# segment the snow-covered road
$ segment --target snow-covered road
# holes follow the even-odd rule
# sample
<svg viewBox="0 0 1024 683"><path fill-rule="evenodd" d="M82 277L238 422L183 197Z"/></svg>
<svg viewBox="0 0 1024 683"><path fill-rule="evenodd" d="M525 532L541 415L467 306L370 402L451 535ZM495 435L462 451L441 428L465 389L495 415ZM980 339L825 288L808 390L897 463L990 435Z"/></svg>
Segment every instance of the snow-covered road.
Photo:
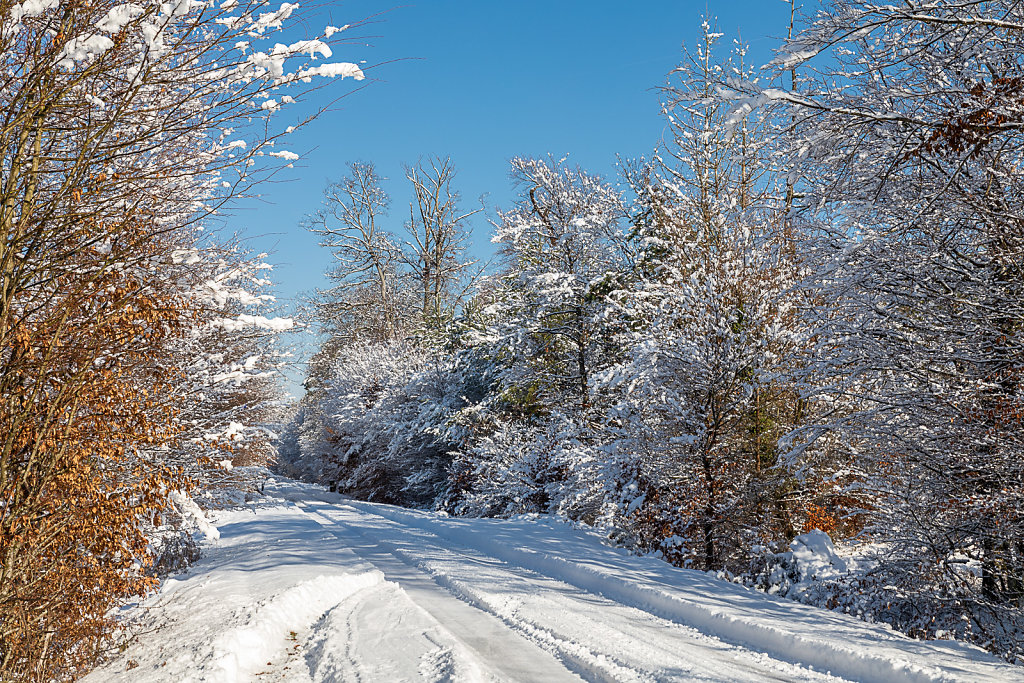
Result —
<svg viewBox="0 0 1024 683"><path fill-rule="evenodd" d="M105 681L564 681L1024 681L1024 669L1006 665L978 649L954 643L914 641L879 626L780 599L602 545L596 536L544 518L509 520L452 519L428 513L345 500L312 487L278 479L256 508L214 514L222 537L204 547L204 556L186 575L166 581L160 592L131 611L140 634L121 655L84 680L94 683Z"/></svg>

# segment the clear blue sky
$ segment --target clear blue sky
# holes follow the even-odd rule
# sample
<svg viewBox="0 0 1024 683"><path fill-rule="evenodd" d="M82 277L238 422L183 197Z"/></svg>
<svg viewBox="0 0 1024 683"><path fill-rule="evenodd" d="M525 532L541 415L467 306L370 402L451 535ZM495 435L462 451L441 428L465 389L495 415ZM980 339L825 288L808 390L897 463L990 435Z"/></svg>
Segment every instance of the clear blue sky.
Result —
<svg viewBox="0 0 1024 683"><path fill-rule="evenodd" d="M389 181L386 188L392 197L394 230L399 231L408 197L401 166L427 155L451 156L458 171L457 184L467 206L486 193L488 208L507 207L513 199L508 180L508 160L515 155L568 155L571 162L612 178L617 156L649 155L663 133L657 89L680 59L682 43L695 44L702 15L709 15L728 39L741 34L755 60L764 62L787 28L789 5L781 0L743 0L709 3L684 0L416 0L403 6L383 0L345 0L320 7L316 23L341 25L372 17L372 23L334 37L363 38L336 48L333 60L367 61L367 86L344 97L331 111L290 140L286 146L304 157L260 190L264 201L241 203L227 220L227 228L249 238L254 249L273 252L279 300L285 312L301 294L327 285L323 275L331 258L300 225L302 217L317 208L325 183L342 175L347 160L371 160ZM475 253L484 257L491 252L487 220L480 216L475 229ZM320 92L323 97L351 92L353 82L345 81Z"/></svg>

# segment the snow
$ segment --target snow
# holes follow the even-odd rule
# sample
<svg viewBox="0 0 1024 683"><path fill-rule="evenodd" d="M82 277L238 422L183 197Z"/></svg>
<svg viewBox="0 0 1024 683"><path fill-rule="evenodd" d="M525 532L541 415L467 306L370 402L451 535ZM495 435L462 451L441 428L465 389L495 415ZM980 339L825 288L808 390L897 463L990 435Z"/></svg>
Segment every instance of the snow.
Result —
<svg viewBox="0 0 1024 683"><path fill-rule="evenodd" d="M126 25L134 19L145 13L145 9L141 6L129 4L123 4L111 8L103 19L96 23L96 27L100 30L112 34L116 34Z"/></svg>
<svg viewBox="0 0 1024 683"><path fill-rule="evenodd" d="M209 441L218 440L234 440L244 433L245 429L245 425L235 421L230 421L227 427L223 430L219 432L212 432L204 434L203 438Z"/></svg>
<svg viewBox="0 0 1024 683"><path fill-rule="evenodd" d="M187 493L180 491L173 491L170 495L171 501L184 519L185 527L195 527L203 537L212 541L220 540L220 531L212 524L198 505Z"/></svg>
<svg viewBox="0 0 1024 683"><path fill-rule="evenodd" d="M292 318L280 317L269 318L258 315L242 314L234 318L223 318L216 321L216 326L230 332L236 331L248 328L255 328L273 331L285 331L294 328L294 321Z"/></svg>
<svg viewBox="0 0 1024 683"><path fill-rule="evenodd" d="M321 65L300 70L295 77L302 79L307 79L313 76L352 78L355 80L364 80L365 76L363 72L356 64L348 62L340 62Z"/></svg>
<svg viewBox="0 0 1024 683"><path fill-rule="evenodd" d="M280 28L283 24L299 6L297 3L286 3L281 4L279 9L273 12L260 14L256 20L249 28L251 33L263 35L268 29Z"/></svg>
<svg viewBox="0 0 1024 683"><path fill-rule="evenodd" d="M40 16L49 10L59 8L59 0L27 0L24 2L13 6L10 11L11 21L15 24L20 24L23 18Z"/></svg>
<svg viewBox="0 0 1024 683"><path fill-rule="evenodd" d="M115 44L109 37L100 35L93 35L89 36L77 36L70 39L57 57L57 63L63 68L70 70L74 68L76 62L90 60L112 48Z"/></svg>
<svg viewBox="0 0 1024 683"><path fill-rule="evenodd" d="M566 680L663 681L675 680L734 681L1024 681L1024 670L1004 663L979 649L957 643L915 641L886 628L772 596L605 546L596 535L553 519L531 516L509 520L461 519L344 499L315 487L273 478L266 483L266 496L248 508L213 512L221 538L208 536L202 559L186 574L166 581L158 593L126 613L135 636L121 654L83 680L90 683L126 681L409 681ZM812 535L793 551L828 558L829 547Z"/></svg>
<svg viewBox="0 0 1024 683"><path fill-rule="evenodd" d="M329 46L323 42L317 39L310 39L295 42L288 46L289 52L296 53L308 53L311 58L315 58L318 54L326 58L330 58L333 53Z"/></svg>
<svg viewBox="0 0 1024 683"><path fill-rule="evenodd" d="M839 556L828 534L820 530L815 529L794 539L790 546L790 552L794 561L800 566L802 575L812 580L842 576L848 571L847 562Z"/></svg>
<svg viewBox="0 0 1024 683"><path fill-rule="evenodd" d="M290 628L296 625L315 623L323 615L352 595L362 590L382 583L384 577L378 571L352 575L321 575L288 588L259 606L253 617L242 627L229 629L214 642L214 677L229 680L245 679L258 673L267 663L266 645L276 643L284 633L291 633Z"/></svg>
<svg viewBox="0 0 1024 683"><path fill-rule="evenodd" d="M176 0L171 2L161 3L160 7L162 15L170 17L181 17L186 15L195 9L204 7L204 3L199 0Z"/></svg>

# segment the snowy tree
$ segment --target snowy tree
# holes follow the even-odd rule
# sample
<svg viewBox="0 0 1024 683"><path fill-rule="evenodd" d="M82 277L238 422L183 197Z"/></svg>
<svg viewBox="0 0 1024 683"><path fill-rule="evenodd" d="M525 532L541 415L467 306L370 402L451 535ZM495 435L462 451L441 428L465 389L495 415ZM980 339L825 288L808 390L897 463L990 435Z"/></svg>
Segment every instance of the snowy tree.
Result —
<svg viewBox="0 0 1024 683"><path fill-rule="evenodd" d="M390 199L381 186L382 180L371 163L352 162L348 165L349 176L327 187L322 208L307 218L307 228L322 238L321 245L331 250L336 263L329 276L337 283L333 289L322 293L318 305L317 317L335 344L371 339L384 341L401 337L407 330L412 300L403 280L400 246L394 233L389 231L384 221L390 206Z"/></svg>
<svg viewBox="0 0 1024 683"><path fill-rule="evenodd" d="M151 585L144 573L148 555L141 521L167 502L167 494L181 479L153 462L150 453L176 436L172 350L187 328L187 318L195 303L172 282L171 252L190 244L193 229L272 166L295 155L274 145L288 128L278 128L272 114L308 89L304 83L320 76L364 77L358 66L345 62L313 64L314 59L331 57L326 34L286 45L275 41L297 6L286 3L275 9L263 3L62 3L0 3L0 145L4 175L0 195L0 415L0 497L5 501L0 519L0 677L66 677L96 652L112 604Z"/></svg>
<svg viewBox="0 0 1024 683"><path fill-rule="evenodd" d="M979 640L1006 653L1019 654L1019 607L1024 596L1024 461L1020 428L1024 242L1021 199L1022 115L1020 31L1024 24L1021 6L1013 2L928 3L912 1L896 5L844 1L832 3L785 46L772 66L779 72L800 67L795 90L734 81L728 95L738 112L756 106L781 109L792 117L791 154L797 193L794 216L808 242L807 254L815 273L808 283L822 305L814 317L816 341L806 395L824 409L815 423L793 434L793 462L812 466L824 449L846 458L870 502L868 536L886 545L880 560L883 584L899 587L902 596L882 618L929 635L937 629L978 634Z"/></svg>
<svg viewBox="0 0 1024 683"><path fill-rule="evenodd" d="M465 213L460 209L458 192L452 186L456 173L450 158L435 158L406 168L406 176L413 189L415 200L409 207L410 218L406 225L406 232L410 239L404 246L402 259L409 269L411 278L417 283L422 303L420 315L422 328L438 330L455 315L457 306L462 303L472 283L470 270L475 263L464 255L469 235L468 226L469 218L481 212L482 207Z"/></svg>
<svg viewBox="0 0 1024 683"><path fill-rule="evenodd" d="M463 412L471 408L475 395L461 358L444 354L406 339L384 343L374 342L355 343L341 347L334 357L330 373L317 403L304 403L291 429L299 457L292 455L288 465L338 491L361 499L428 508L450 493L449 477L453 453L460 448L467 434Z"/></svg>
<svg viewBox="0 0 1024 683"><path fill-rule="evenodd" d="M665 108L672 136L655 169L633 177L639 199L635 236L642 249L637 282L625 301L626 318L633 322L621 337L627 357L604 375L603 384L619 396L611 416L618 432L621 521L634 527L641 543L658 549L675 562L693 562L706 569L741 566L751 548L792 534L794 516L781 501L784 476L779 470L775 442L796 415L784 375L799 339L789 287L797 270L787 250L777 183L764 156L766 121L751 117L732 117L729 108L715 99L716 84L726 76L745 75L742 49L722 65L713 60L716 35L705 22L701 41L667 87Z"/></svg>
<svg viewBox="0 0 1024 683"><path fill-rule="evenodd" d="M470 357L491 370L487 398L477 407L478 421L474 439L461 454L457 466L469 483L465 488L467 509L510 512L526 510L595 516L601 492L598 479L588 481L583 472L592 471L593 455L600 441L593 379L615 359L615 298L628 267L629 255L622 226L627 213L620 193L597 177L555 161L517 158L512 161L513 174L521 193L517 207L500 214L493 241L499 243L504 262L502 272L480 289L479 326L469 335Z"/></svg>
<svg viewBox="0 0 1024 683"><path fill-rule="evenodd" d="M321 246L329 248L337 263L328 275L338 284L332 289L321 293L316 313L326 334L332 336L325 353L331 356L330 346L369 339L394 340L449 319L467 289L465 279L474 261L465 258L468 220L480 210L461 212L458 193L452 185L456 173L450 159L433 159L405 169L414 197L404 232L389 229L386 222L391 202L372 163L349 163L349 176L327 187L322 208L307 218L307 228L322 238Z"/></svg>
<svg viewBox="0 0 1024 683"><path fill-rule="evenodd" d="M234 466L265 465L271 460L273 434L265 424L278 397L277 381L284 354L276 342L278 335L292 328L292 319L269 315L275 298L266 292L273 283L266 277L272 266L265 261L267 254L251 254L235 246L180 250L172 255L184 272L178 282L192 282L190 296L199 306L200 315L174 351L176 365L186 371L175 390L177 395L190 398L177 418L182 430L174 463L189 472L193 479L203 481ZM196 467L213 448L221 450L214 469Z"/></svg>
<svg viewBox="0 0 1024 683"><path fill-rule="evenodd" d="M620 287L619 274L628 269L623 224L626 209L618 192L597 177L553 161L517 158L512 161L513 173L522 195L519 205L501 215L492 241L498 243L505 262L499 290L487 312L494 322L488 336L505 369L502 377L510 396L517 395L527 408L574 404L583 410L592 403L592 375L610 361L612 340L606 320L612 293Z"/></svg>
<svg viewBox="0 0 1024 683"><path fill-rule="evenodd" d="M320 408L324 414L324 422L318 437L326 443L304 443L305 451L320 453L319 478L336 489L364 499L395 503L406 502L401 495L404 474L390 456L393 431L405 417L404 412L416 400L405 391L413 375L423 368L425 360L422 353L406 342L397 341L389 343L366 342L344 346L333 360L332 377ZM400 455L408 457L410 453L403 451Z"/></svg>
<svg viewBox="0 0 1024 683"><path fill-rule="evenodd" d="M323 208L309 219L308 226L332 251L338 263L332 275L339 285L319 296L316 315L326 339L310 362L295 444L300 452L290 457L294 467L335 488L363 498L422 505L434 502L446 477L445 419L466 401L450 385L453 360L440 351L450 343L448 327L467 295L473 261L464 256L469 219L479 211L462 212L453 182L456 173L449 159L433 159L405 169L414 196L404 233L388 229L385 220L391 203L372 164L350 163L348 177L328 187Z"/></svg>

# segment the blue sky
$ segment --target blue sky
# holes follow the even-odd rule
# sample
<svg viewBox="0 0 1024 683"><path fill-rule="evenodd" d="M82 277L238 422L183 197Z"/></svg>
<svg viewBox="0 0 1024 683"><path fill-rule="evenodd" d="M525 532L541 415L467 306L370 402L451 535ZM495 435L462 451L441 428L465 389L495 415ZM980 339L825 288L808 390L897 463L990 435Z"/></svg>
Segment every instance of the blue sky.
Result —
<svg viewBox="0 0 1024 683"><path fill-rule="evenodd" d="M457 183L467 207L484 194L492 216L494 207L507 207L514 199L508 183L508 159L518 155L556 155L609 178L615 175L616 154L631 157L650 154L663 133L657 89L680 59L682 43L695 44L702 15L709 15L728 39L740 35L757 61L765 61L787 28L789 5L781 0L744 0L710 3L681 0L506 0L421 0L401 5L379 0L347 0L322 6L314 23L340 25L370 18L370 23L339 35L352 42L335 48L334 60L366 61L368 79L362 88L343 97L334 108L290 140L287 146L303 158L260 189L263 200L242 202L227 220L227 229L243 235L256 250L272 252L280 302L286 311L301 294L325 286L330 257L300 225L303 216L317 208L324 184L343 174L347 160L374 161L392 197L394 230L399 231L408 196L401 166L428 155L451 156L459 172ZM491 252L487 219L479 215L474 231L474 253L484 257ZM324 99L354 90L347 80L320 92Z"/></svg>

